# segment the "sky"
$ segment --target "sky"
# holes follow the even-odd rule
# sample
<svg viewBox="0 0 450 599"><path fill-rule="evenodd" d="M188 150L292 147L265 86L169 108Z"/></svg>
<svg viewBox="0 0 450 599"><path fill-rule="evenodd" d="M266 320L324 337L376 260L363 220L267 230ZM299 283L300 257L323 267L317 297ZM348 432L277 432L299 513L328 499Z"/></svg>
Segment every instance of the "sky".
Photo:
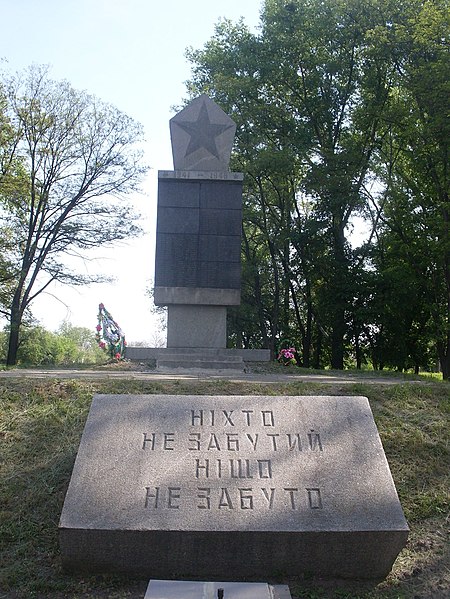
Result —
<svg viewBox="0 0 450 599"><path fill-rule="evenodd" d="M143 124L146 138L145 160L151 169L143 184L143 193L130 198L137 211L142 215L141 224L145 232L144 236L108 250L99 248L95 258L79 264L80 272L96 273L116 277L112 284L96 284L79 288L55 285L35 300L31 307L33 315L49 330L56 330L65 319L74 325L94 329L97 323L98 304L102 302L123 330L129 343L138 342L152 345L161 340L160 320L152 311L152 302L146 294L154 275L157 186L157 171L173 169L168 120L175 114L171 107L181 104L187 95L184 83L190 76L190 66L184 55L187 48L201 49L213 34L215 25L221 17L237 22L241 17L252 30L257 29L262 0L69 0L0 0L1 29L0 44L0 59L7 60L7 69L14 72L33 64L50 64L50 77L57 80L66 79L75 89L84 90L115 106L132 118Z"/></svg>

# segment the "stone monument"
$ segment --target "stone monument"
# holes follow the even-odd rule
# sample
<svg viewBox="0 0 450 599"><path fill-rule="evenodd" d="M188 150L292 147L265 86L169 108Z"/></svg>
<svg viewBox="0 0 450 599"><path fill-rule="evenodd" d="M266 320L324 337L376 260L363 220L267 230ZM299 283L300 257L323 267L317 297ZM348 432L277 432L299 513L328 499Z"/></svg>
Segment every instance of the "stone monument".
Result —
<svg viewBox="0 0 450 599"><path fill-rule="evenodd" d="M60 539L63 564L68 571L117 572L157 579L220 581L263 581L282 573L287 576L315 575L333 577L380 579L388 574L396 557L407 541L408 529L367 399L363 397L163 396L99 395L94 398L82 438L60 520Z"/></svg>
<svg viewBox="0 0 450 599"><path fill-rule="evenodd" d="M158 171L158 195L154 303L168 307L167 348L175 351L174 363L183 361L183 349L190 360L193 355L204 356L203 367L211 360L215 350L226 349L226 307L240 304L240 255L242 216L242 173L229 172L229 163L236 125L207 95L201 95L170 120L174 171ZM166 352L165 363L171 361ZM237 362L242 364L242 358L237 356ZM236 367L236 358L231 365Z"/></svg>
<svg viewBox="0 0 450 599"><path fill-rule="evenodd" d="M146 596L158 599L166 593L164 580L201 581L191 585L175 585L178 595L194 596L206 588L223 592L225 583L257 582L259 596L282 599L287 594L260 582L281 574L291 577L317 575L326 577L380 579L386 576L407 539L408 529L367 399L363 397L320 397L95 395L87 420L60 519L60 542L63 565L69 571L122 573L154 579ZM155 303L168 306L168 348L160 354L162 363L229 367L242 362L242 355L226 349L226 307L240 303L241 174L227 172L235 124L207 96L200 96L171 120L171 129L175 171L159 173ZM237 588L230 585L230 598Z"/></svg>

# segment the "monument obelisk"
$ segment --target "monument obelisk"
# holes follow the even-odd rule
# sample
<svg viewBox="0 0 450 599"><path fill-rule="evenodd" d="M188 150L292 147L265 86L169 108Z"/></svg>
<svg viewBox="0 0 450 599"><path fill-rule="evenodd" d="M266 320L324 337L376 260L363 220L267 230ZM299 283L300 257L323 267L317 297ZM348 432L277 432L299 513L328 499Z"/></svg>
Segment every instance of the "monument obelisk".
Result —
<svg viewBox="0 0 450 599"><path fill-rule="evenodd" d="M201 95L171 119L170 126L174 171L158 171L158 196L154 304L168 307L167 344L168 349L210 350L226 348L226 306L240 305L240 253L242 218L242 189L243 173L229 172L229 162L236 126L230 117L206 95Z"/></svg>

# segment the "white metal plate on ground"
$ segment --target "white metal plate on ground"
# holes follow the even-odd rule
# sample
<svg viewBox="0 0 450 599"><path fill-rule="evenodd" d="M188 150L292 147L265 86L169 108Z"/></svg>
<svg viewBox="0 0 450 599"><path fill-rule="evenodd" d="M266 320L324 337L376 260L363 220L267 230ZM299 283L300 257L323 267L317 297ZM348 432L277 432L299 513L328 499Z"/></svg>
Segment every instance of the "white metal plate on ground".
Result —
<svg viewBox="0 0 450 599"><path fill-rule="evenodd" d="M223 599L272 599L273 596L267 583L218 582L168 581L162 580L150 580L144 599L217 599L219 589L223 589Z"/></svg>

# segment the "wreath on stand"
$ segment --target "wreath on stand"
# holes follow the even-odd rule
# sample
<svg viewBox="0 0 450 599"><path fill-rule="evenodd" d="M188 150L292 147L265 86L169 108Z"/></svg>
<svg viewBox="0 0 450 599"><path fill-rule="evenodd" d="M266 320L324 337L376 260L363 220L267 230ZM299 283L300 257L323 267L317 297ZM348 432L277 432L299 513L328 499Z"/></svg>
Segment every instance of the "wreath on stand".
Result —
<svg viewBox="0 0 450 599"><path fill-rule="evenodd" d="M114 320L111 314L106 309L103 303L99 304L98 321L96 328L96 339L100 348L109 353L111 359L119 360L123 359L126 343L124 334L119 326Z"/></svg>

